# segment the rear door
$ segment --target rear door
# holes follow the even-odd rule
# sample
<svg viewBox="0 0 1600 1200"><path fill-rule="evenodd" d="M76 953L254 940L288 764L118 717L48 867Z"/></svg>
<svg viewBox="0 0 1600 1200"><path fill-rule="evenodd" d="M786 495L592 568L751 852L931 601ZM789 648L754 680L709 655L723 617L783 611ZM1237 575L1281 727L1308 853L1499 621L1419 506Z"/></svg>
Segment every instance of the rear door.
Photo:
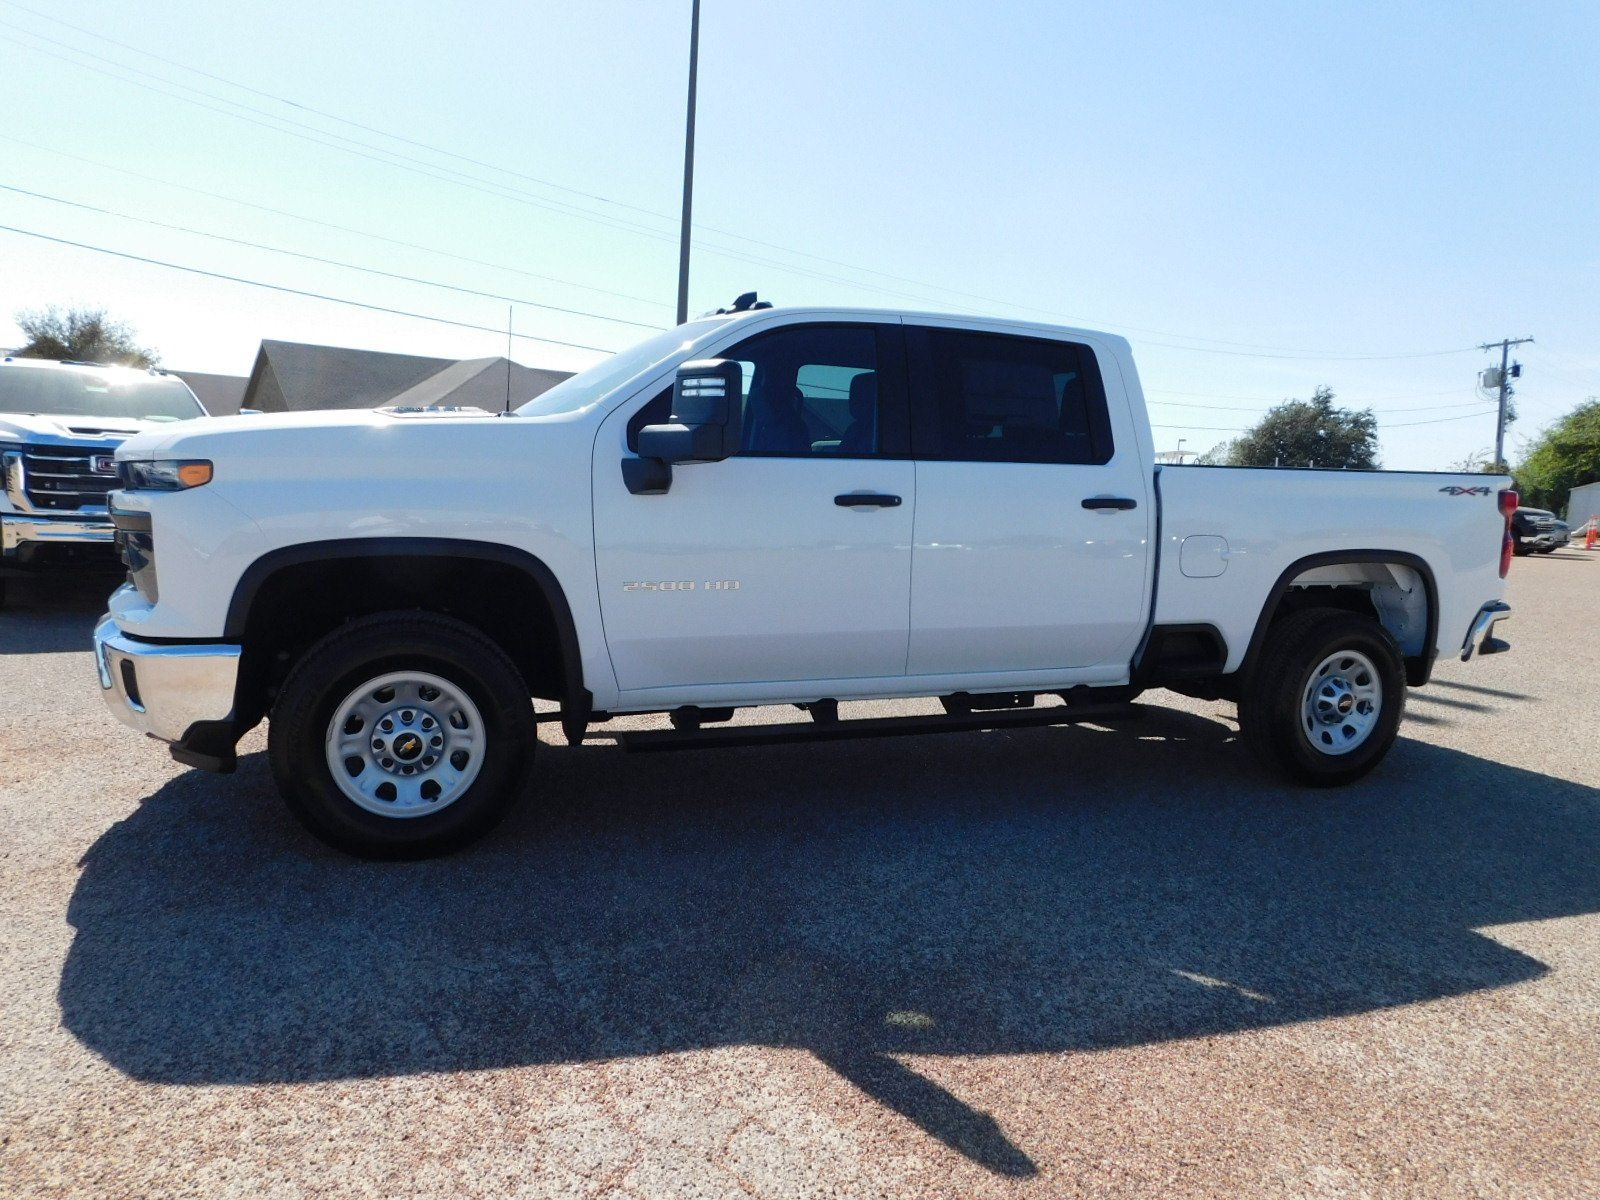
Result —
<svg viewBox="0 0 1600 1200"><path fill-rule="evenodd" d="M931 322L906 328L917 495L908 671L910 675L1064 673L1076 682L1120 680L1146 624L1154 511L1149 476L1114 360L1087 343L977 330ZM1107 371L1117 403L1107 404Z"/></svg>
<svg viewBox="0 0 1600 1200"><path fill-rule="evenodd" d="M904 673L908 635L914 478L906 423L903 351L898 323L789 324L752 335L713 356L739 361L744 373L743 451L722 462L677 465L667 494L633 496L623 485L617 461L641 425L667 419L671 390L613 414L597 439L594 478L596 561L605 634L620 688L633 692L726 685L776 684L784 681L900 678Z"/></svg>

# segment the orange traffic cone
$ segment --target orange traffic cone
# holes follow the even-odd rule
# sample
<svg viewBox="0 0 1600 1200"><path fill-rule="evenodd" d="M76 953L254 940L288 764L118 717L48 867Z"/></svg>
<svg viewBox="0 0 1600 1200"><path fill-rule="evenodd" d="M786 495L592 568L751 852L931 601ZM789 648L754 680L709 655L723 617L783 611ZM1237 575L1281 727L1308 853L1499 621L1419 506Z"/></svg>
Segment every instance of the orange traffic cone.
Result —
<svg viewBox="0 0 1600 1200"><path fill-rule="evenodd" d="M1596 549L1597 541L1597 536L1596 521L1591 518L1585 538L1585 550L1592 551Z"/></svg>

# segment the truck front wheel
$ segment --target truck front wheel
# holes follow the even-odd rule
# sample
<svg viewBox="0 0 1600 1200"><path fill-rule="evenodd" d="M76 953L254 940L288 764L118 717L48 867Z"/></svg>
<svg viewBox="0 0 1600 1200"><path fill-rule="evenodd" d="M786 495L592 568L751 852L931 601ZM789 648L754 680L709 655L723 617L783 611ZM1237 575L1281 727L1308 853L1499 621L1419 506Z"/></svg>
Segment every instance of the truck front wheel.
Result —
<svg viewBox="0 0 1600 1200"><path fill-rule="evenodd" d="M1302 784L1333 787L1363 777L1387 754L1397 735L1404 704L1406 683L1401 653L1390 634L1376 621L1341 609L1315 608L1288 615L1273 626L1239 701L1241 737L1267 764Z"/></svg>
<svg viewBox="0 0 1600 1200"><path fill-rule="evenodd" d="M420 858L450 852L491 830L526 787L536 728L527 688L513 663L494 643L470 625L437 615L411 612L382 614L353 621L319 641L297 663L282 687L269 719L269 756L275 780L291 812L318 838L341 851L366 858Z"/></svg>

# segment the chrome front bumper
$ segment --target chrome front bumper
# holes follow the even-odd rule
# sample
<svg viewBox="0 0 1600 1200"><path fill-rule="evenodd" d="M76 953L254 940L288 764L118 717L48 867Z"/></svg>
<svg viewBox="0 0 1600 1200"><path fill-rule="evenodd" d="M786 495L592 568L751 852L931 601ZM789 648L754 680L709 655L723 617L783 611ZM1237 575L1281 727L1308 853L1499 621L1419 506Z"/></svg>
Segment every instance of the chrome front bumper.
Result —
<svg viewBox="0 0 1600 1200"><path fill-rule="evenodd" d="M1475 653L1486 655L1502 652L1510 648L1509 644L1494 636L1494 629L1498 623L1509 619L1512 615L1511 606L1502 600L1483 604L1472 622L1462 647L1461 658L1463 662L1470 660Z"/></svg>
<svg viewBox="0 0 1600 1200"><path fill-rule="evenodd" d="M138 641L122 633L109 615L102 618L94 631L95 658L104 700L114 716L131 728L179 748L199 726L232 720L241 646L221 644L160 644Z"/></svg>
<svg viewBox="0 0 1600 1200"><path fill-rule="evenodd" d="M8 557L16 555L23 546L30 544L111 544L115 535L109 515L49 517L33 514L0 513L0 552Z"/></svg>

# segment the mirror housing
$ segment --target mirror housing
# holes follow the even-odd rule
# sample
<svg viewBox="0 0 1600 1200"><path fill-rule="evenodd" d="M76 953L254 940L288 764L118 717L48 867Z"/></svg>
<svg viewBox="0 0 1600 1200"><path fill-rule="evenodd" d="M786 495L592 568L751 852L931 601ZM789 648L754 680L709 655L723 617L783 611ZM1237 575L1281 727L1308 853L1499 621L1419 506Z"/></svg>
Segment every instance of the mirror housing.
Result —
<svg viewBox="0 0 1600 1200"><path fill-rule="evenodd" d="M730 360L709 359L687 361L677 369L669 424L644 426L638 434L638 454L668 463L721 461L737 453L742 446L742 405L743 375L739 363Z"/></svg>

